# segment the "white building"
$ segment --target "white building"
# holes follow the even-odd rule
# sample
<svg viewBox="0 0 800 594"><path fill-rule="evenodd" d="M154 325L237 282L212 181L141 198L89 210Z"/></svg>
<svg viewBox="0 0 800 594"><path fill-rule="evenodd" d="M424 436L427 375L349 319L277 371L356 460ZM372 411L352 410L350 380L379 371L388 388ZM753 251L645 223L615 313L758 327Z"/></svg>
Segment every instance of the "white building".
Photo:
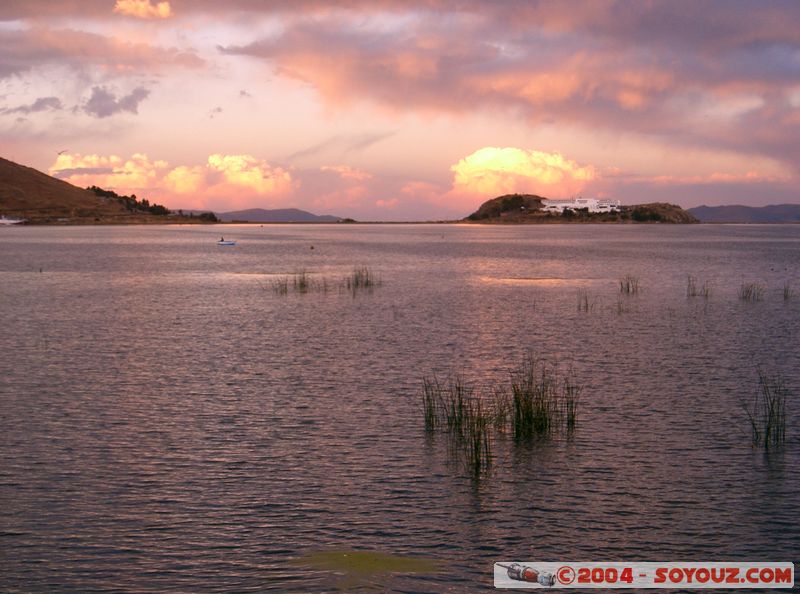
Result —
<svg viewBox="0 0 800 594"><path fill-rule="evenodd" d="M552 213L561 214L568 209L572 210L587 209L591 213L611 213L620 211L621 205L619 200L614 201L609 199L578 198L567 200L542 200L543 211Z"/></svg>

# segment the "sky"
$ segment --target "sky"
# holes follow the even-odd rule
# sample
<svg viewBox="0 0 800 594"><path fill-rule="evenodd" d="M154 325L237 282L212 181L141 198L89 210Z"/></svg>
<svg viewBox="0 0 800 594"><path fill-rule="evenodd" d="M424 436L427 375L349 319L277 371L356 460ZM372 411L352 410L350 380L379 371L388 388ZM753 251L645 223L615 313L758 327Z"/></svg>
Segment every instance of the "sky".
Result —
<svg viewBox="0 0 800 594"><path fill-rule="evenodd" d="M702 205L799 203L800 195L800 1L605 0L571 1L398 0L1 0L0 5L0 155L81 186L96 185L179 209L297 208L361 220L438 220L464 217L489 198L514 191L554 198L602 197L628 204L661 201L688 207Z"/></svg>

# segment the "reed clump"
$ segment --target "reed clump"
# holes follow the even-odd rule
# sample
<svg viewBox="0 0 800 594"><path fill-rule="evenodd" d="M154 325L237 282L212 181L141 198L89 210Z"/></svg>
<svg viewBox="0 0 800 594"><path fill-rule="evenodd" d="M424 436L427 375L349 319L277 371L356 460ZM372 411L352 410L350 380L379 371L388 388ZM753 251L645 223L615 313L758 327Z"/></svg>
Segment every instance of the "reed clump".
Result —
<svg viewBox="0 0 800 594"><path fill-rule="evenodd" d="M516 440L537 437L548 437L554 432L564 429L570 430L575 427L577 417L578 403L581 388L568 373L562 380L556 365L529 355L516 370L512 371L510 384L511 404L510 427L513 436Z"/></svg>
<svg viewBox="0 0 800 594"><path fill-rule="evenodd" d="M298 294L319 293L327 293L338 288L340 292L347 291L353 294L363 291L371 292L373 288L381 284L380 278L367 267L363 266L354 268L351 274L338 280L331 281L326 276L312 275L304 270L288 275L275 277L270 282L270 287L275 294L287 296L290 292Z"/></svg>
<svg viewBox="0 0 800 594"><path fill-rule="evenodd" d="M493 414L476 394L475 389L466 382L461 375L455 374L442 383L436 376L423 378L423 411L426 431L441 429L447 432L451 439L451 452L473 476L479 476L491 467L492 459L489 429L493 422Z"/></svg>
<svg viewBox="0 0 800 594"><path fill-rule="evenodd" d="M698 285L696 277L689 275L687 278L687 287L686 291L687 297L701 297L708 299L711 293L711 287L709 281L704 281L702 285Z"/></svg>
<svg viewBox="0 0 800 594"><path fill-rule="evenodd" d="M738 294L740 299L746 301L762 301L765 291L764 285L756 282L741 284Z"/></svg>
<svg viewBox="0 0 800 594"><path fill-rule="evenodd" d="M757 371L759 380L758 387L752 399L743 403L743 407L747 415L750 424L752 443L754 447L762 447L767 450L781 446L785 443L786 431L786 403L789 392L783 379L778 376L771 376L759 367Z"/></svg>
<svg viewBox="0 0 800 594"><path fill-rule="evenodd" d="M627 275L619 280L620 293L629 295L634 294L638 294L640 286L640 281L638 276Z"/></svg>
<svg viewBox="0 0 800 594"><path fill-rule="evenodd" d="M492 444L498 434L510 434L516 442L548 438L562 432L571 432L576 426L582 387L575 380L571 371L561 375L556 364L549 363L532 355L527 355L519 366L511 371L508 384L498 384L483 392L479 392L459 375L453 375L443 382L434 376L423 378L422 403L423 415L426 431L445 431L451 438L452 450L474 476L479 476L492 466Z"/></svg>
<svg viewBox="0 0 800 594"><path fill-rule="evenodd" d="M354 268L350 274L342 280L342 284L347 290L354 293L360 291L372 291L373 288L381 284L380 278L372 272L370 268L366 266L360 266Z"/></svg>
<svg viewBox="0 0 800 594"><path fill-rule="evenodd" d="M793 288L789 282L785 282L783 286L783 297L784 301L788 301L792 299L794 295Z"/></svg>
<svg viewBox="0 0 800 594"><path fill-rule="evenodd" d="M301 294L305 294L313 292L326 293L329 289L328 281L324 278L319 278L315 277L303 270L290 275L286 275L273 278L270 282L271 289L275 294L282 295L287 295L291 292Z"/></svg>
<svg viewBox="0 0 800 594"><path fill-rule="evenodd" d="M293 287L295 292L302 293L307 293L312 286L312 282L310 277L305 271L301 271L293 276Z"/></svg>
<svg viewBox="0 0 800 594"><path fill-rule="evenodd" d="M491 441L489 430L491 423L491 418L480 400L470 400L465 407L465 414L455 444L463 460L466 469L474 476L479 476L491 468L492 462Z"/></svg>
<svg viewBox="0 0 800 594"><path fill-rule="evenodd" d="M591 299L587 289L578 289L577 294L577 310L580 312L588 312L594 309L594 300Z"/></svg>
<svg viewBox="0 0 800 594"><path fill-rule="evenodd" d="M287 295L289 291L289 277L283 276L271 280L271 287L274 293L281 295Z"/></svg>

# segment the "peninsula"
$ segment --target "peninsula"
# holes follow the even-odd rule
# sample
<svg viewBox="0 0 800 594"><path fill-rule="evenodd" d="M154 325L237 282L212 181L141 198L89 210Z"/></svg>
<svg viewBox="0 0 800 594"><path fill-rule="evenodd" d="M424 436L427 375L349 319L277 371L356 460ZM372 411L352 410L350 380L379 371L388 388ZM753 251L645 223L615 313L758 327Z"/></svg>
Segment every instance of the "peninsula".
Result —
<svg viewBox="0 0 800 594"><path fill-rule="evenodd" d="M599 212L591 212L589 207L581 207L577 203L574 208L563 208L559 213L547 208L548 199L541 196L530 194L509 194L494 198L485 202L474 212L465 218L464 222L499 224L598 223L672 223L683 224L700 222L697 218L679 206L665 203L652 203L632 205L603 206Z"/></svg>

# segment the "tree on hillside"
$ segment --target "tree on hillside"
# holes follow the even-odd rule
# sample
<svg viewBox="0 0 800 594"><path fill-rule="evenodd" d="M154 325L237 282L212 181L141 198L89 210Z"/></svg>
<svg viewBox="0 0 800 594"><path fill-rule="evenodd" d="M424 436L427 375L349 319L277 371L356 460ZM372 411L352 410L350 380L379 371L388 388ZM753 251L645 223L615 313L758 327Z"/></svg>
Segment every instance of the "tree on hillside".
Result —
<svg viewBox="0 0 800 594"><path fill-rule="evenodd" d="M135 194L128 196L118 194L112 190L106 190L93 185L87 188L96 195L102 197L115 199L125 207L128 211L134 211L147 212L154 215L165 216L171 214L172 211L161 205L155 203L151 204L147 199L138 200Z"/></svg>

